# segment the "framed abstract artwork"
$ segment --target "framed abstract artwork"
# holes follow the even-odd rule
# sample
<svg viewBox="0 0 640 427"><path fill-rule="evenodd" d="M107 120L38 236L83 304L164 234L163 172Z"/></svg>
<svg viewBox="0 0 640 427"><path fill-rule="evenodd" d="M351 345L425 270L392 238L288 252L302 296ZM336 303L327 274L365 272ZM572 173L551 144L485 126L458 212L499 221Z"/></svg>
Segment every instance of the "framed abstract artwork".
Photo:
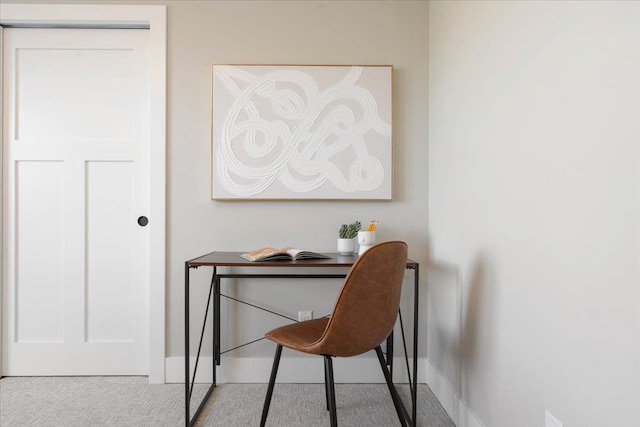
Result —
<svg viewBox="0 0 640 427"><path fill-rule="evenodd" d="M260 65L212 65L211 149L211 192L213 200L392 200L392 66Z"/></svg>

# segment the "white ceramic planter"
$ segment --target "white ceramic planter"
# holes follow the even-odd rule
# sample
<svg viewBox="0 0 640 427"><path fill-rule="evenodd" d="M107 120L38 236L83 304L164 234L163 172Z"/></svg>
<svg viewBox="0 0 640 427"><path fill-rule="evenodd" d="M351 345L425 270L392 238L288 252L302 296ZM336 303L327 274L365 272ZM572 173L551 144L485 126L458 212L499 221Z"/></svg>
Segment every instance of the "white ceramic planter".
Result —
<svg viewBox="0 0 640 427"><path fill-rule="evenodd" d="M338 238L337 241L337 250L339 254L344 255L350 255L354 253L355 249L355 239L348 239Z"/></svg>

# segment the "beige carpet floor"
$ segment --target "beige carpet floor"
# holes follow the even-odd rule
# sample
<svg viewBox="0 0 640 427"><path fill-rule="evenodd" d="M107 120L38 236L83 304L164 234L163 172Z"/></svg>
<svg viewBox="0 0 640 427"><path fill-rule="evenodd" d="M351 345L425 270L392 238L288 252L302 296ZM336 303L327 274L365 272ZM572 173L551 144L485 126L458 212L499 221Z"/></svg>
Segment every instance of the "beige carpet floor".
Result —
<svg viewBox="0 0 640 427"><path fill-rule="evenodd" d="M0 379L0 427L114 426L152 426L184 426L184 386L179 384L154 385L147 383L146 377L11 377ZM400 425L385 384L336 384L338 422L341 427L354 426L394 426ZM242 427L259 425L266 384L223 384L218 387L207 404L198 422L198 427L209 426ZM329 414L325 407L324 385L320 384L276 384L267 426L315 427L329 425ZM424 427L449 427L454 425L426 385L418 385L418 425ZM194 411L208 386L196 384L192 405ZM399 393L408 406L409 400L408 387L399 385Z"/></svg>

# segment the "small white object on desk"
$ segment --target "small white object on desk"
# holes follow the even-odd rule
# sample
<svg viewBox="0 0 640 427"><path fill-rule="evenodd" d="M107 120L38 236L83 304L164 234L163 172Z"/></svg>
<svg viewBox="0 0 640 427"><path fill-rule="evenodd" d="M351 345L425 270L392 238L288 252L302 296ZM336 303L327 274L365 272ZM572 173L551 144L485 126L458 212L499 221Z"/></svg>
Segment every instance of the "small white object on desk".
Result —
<svg viewBox="0 0 640 427"><path fill-rule="evenodd" d="M375 245L376 239L375 231L358 231L358 238L359 248L358 255L361 255L369 249L374 245Z"/></svg>

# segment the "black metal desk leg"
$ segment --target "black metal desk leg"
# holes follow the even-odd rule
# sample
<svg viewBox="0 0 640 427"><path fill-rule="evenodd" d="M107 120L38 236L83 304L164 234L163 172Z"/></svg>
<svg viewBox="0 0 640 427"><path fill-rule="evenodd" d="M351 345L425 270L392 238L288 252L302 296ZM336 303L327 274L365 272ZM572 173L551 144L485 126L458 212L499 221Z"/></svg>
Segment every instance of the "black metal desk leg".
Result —
<svg viewBox="0 0 640 427"><path fill-rule="evenodd" d="M214 311L213 315L214 329L214 381L215 384L215 365L221 365L221 342L220 326L221 322L220 305L221 287L220 278L217 274L215 266L214 269Z"/></svg>
<svg viewBox="0 0 640 427"><path fill-rule="evenodd" d="M392 330L390 335L387 337L386 344L386 363L388 367L391 379L393 379L393 366L394 344L394 331Z"/></svg>
<svg viewBox="0 0 640 427"><path fill-rule="evenodd" d="M417 392L418 370L418 311L419 303L418 305L419 289L419 266L416 264L414 274L414 325L413 360L413 378L412 401L412 423L413 427L416 427L417 423Z"/></svg>
<svg viewBox="0 0 640 427"><path fill-rule="evenodd" d="M216 345L217 347L216 334L217 326L219 322L218 319L218 309L216 306L216 295L218 294L217 279L217 269L214 265L212 275L213 297L213 307L212 320L213 324L212 329L212 341L213 345L212 364L212 383L215 387L217 385L216 366L217 366Z"/></svg>
<svg viewBox="0 0 640 427"><path fill-rule="evenodd" d="M190 375L189 334L189 278L190 268L187 262L185 262L185 293L184 297L185 309L185 327L184 331L185 341L185 408L186 426L189 426L190 418Z"/></svg>

